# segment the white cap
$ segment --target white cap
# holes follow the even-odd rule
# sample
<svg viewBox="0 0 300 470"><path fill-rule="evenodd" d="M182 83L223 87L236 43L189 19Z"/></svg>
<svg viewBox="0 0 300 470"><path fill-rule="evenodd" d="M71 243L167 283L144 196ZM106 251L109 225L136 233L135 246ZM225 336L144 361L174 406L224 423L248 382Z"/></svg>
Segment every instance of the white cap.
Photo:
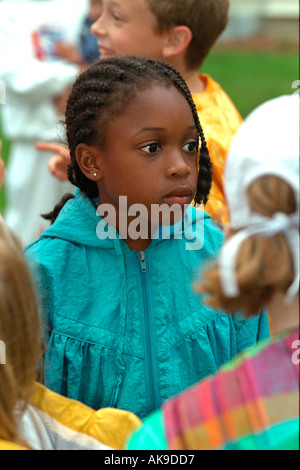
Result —
<svg viewBox="0 0 300 470"><path fill-rule="evenodd" d="M230 217L230 224L232 229L240 231L226 242L221 250L219 259L222 287L225 294L229 297L235 297L239 293L234 274L235 257L241 242L251 235L260 234L270 236L281 231L285 233L289 243L294 262L295 274L295 279L288 292L289 297L295 295L299 288L299 94L293 94L268 101L257 108L247 117L235 137L226 161L225 174L225 191ZM294 191L297 209L294 215L275 214L271 219L254 212L248 204L247 190L250 184L257 179L266 175L275 175L287 181Z"/></svg>

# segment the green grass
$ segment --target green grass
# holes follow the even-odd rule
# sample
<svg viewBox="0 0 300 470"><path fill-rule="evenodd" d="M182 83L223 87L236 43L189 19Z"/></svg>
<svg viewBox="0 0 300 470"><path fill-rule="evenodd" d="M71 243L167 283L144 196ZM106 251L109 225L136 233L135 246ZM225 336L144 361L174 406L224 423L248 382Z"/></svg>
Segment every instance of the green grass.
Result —
<svg viewBox="0 0 300 470"><path fill-rule="evenodd" d="M226 91L233 101L243 117L245 117L257 106L267 100L283 94L289 94L295 91L292 87L292 83L296 80L299 80L299 58L297 52L279 52L227 50L215 50L207 58L202 68L202 72L210 74L222 87ZM0 213L5 205L5 194L3 188L0 192ZM9 144L4 138L3 147L3 155L4 159L8 154ZM1 128L0 130L0 140L1 138Z"/></svg>
<svg viewBox="0 0 300 470"><path fill-rule="evenodd" d="M285 52L279 53L262 51L264 52L218 50L211 53L206 60L202 68L202 72L208 73L218 82L231 98L239 110L242 116L246 117L250 111L263 102L267 100L283 94L290 94L296 90L292 88L292 84L295 80L299 80L299 57L297 52Z"/></svg>

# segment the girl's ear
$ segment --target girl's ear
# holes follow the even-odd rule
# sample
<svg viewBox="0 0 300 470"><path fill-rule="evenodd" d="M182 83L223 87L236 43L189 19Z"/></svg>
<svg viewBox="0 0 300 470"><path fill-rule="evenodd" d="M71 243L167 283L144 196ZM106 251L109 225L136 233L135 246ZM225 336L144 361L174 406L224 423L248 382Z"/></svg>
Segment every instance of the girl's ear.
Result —
<svg viewBox="0 0 300 470"><path fill-rule="evenodd" d="M185 53L191 41L193 36L191 30L188 26L183 25L179 25L171 29L167 35L166 40L163 47L163 55L165 59L177 56L183 53Z"/></svg>
<svg viewBox="0 0 300 470"><path fill-rule="evenodd" d="M87 178L93 181L99 181L102 177L101 170L98 163L97 154L97 150L92 146L82 143L76 147L76 154L75 152L77 162L81 170Z"/></svg>

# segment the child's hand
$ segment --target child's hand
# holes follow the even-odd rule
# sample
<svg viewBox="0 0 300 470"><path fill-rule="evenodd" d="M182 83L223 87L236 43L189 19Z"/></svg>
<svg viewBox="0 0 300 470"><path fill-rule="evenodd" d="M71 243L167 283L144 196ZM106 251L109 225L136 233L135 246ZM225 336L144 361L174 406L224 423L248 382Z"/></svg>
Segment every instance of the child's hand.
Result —
<svg viewBox="0 0 300 470"><path fill-rule="evenodd" d="M70 43L57 43L55 47L55 52L59 57L67 60L72 63L76 64L80 64L84 61L83 60L81 55L75 46Z"/></svg>
<svg viewBox="0 0 300 470"><path fill-rule="evenodd" d="M2 143L0 140L0 190L2 186L5 179L6 173L4 162L1 157Z"/></svg>
<svg viewBox="0 0 300 470"><path fill-rule="evenodd" d="M61 145L53 143L37 142L35 146L38 150L50 152L55 152L50 158L48 164L48 168L51 174L61 181L68 181L67 168L71 161L70 156L69 150Z"/></svg>

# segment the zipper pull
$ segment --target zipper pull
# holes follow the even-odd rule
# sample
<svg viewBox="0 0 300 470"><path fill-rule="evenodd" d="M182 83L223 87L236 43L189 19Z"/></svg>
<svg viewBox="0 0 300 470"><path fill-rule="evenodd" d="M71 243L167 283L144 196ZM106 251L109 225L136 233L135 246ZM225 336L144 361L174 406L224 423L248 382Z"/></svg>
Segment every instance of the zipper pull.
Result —
<svg viewBox="0 0 300 470"><path fill-rule="evenodd" d="M138 255L140 262L142 273L146 273L146 257L144 252L142 251L138 253Z"/></svg>

